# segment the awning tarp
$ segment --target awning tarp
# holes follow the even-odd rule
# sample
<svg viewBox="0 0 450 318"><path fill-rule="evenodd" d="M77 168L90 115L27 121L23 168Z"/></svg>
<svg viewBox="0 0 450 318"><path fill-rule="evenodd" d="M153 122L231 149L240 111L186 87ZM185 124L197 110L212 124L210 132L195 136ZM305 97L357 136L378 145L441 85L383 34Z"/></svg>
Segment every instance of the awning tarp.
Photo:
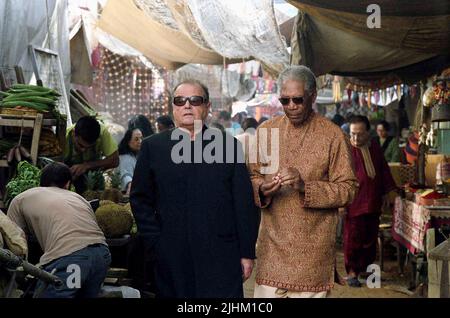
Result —
<svg viewBox="0 0 450 318"><path fill-rule="evenodd" d="M379 77L402 70L401 76L408 75L408 66L414 66L414 71L425 72L430 71L424 66L438 60L442 69L449 64L450 40L450 10L448 1L378 1L381 11L381 28L369 28L366 21L371 13L367 13L367 6L373 1L360 1L356 2L338 1L288 0L299 9L299 14L296 18L292 39L292 50L291 63L308 65L318 75L329 73L360 77L375 75ZM417 8L420 4L420 10L411 12L411 8Z"/></svg>
<svg viewBox="0 0 450 318"><path fill-rule="evenodd" d="M157 22L149 18L144 11L140 10L132 0L109 0L104 8L98 25L104 31L116 37L144 54L147 58L160 65L170 69L174 69L186 63L217 64L223 63L223 57L213 51L202 48L195 43L185 34Z"/></svg>
<svg viewBox="0 0 450 318"><path fill-rule="evenodd" d="M199 64L214 64L235 63L244 59L257 59L264 63L269 69L279 71L289 64L289 53L279 31L272 0L233 0L221 1L199 0L109 0L104 8L98 24L99 28L139 51L152 61L170 69L174 69L188 63Z"/></svg>

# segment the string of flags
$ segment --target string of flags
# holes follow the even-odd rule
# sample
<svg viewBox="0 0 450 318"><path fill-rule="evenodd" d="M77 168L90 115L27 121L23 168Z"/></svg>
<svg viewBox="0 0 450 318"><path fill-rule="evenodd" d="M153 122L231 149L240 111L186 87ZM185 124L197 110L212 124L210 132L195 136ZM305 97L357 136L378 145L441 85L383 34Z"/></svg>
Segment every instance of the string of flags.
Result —
<svg viewBox="0 0 450 318"><path fill-rule="evenodd" d="M400 84L382 89L369 89L366 91L359 89L355 86L347 85L345 99L341 93L339 81L333 81L333 98L335 102L352 102L361 105L370 107L375 106L386 106L395 101L400 100L403 95L408 95L415 97L418 93L419 89L417 85L413 85L409 86L405 84Z"/></svg>

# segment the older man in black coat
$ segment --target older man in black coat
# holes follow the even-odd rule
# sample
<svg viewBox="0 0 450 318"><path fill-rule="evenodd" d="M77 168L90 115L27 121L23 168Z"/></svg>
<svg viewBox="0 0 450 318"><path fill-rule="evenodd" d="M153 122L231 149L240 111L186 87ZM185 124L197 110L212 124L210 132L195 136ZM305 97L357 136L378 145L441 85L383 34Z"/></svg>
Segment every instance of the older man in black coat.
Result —
<svg viewBox="0 0 450 318"><path fill-rule="evenodd" d="M158 297L192 298L207 297L234 298L243 297L243 283L251 274L255 257L255 245L258 227L258 212L253 201L251 184L240 144L232 137L216 130L208 129L203 124L210 107L208 91L204 85L196 81L188 80L176 86L173 96L174 118L177 127L153 136L145 140L141 149L133 178L130 199L133 212L138 226L138 230L156 255L155 279ZM222 138L222 144L217 143Z"/></svg>

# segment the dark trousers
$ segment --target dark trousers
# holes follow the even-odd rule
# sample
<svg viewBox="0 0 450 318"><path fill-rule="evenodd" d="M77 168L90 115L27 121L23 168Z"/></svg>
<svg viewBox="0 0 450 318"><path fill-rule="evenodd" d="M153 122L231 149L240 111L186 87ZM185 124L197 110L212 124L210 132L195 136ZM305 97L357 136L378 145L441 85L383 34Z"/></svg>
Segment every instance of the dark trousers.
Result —
<svg viewBox="0 0 450 318"><path fill-rule="evenodd" d="M142 237L138 232L132 239L130 243L127 258L127 266L129 275L132 280L132 287L141 290L155 293L155 283L154 270L155 258L154 251L146 246Z"/></svg>
<svg viewBox="0 0 450 318"><path fill-rule="evenodd" d="M53 285L49 285L40 296L42 298L94 298L98 296L107 273L111 260L111 255L107 246L102 244L94 244L66 256L57 259L45 265L44 270L51 272L55 269L54 275L60 278L63 282L63 286L57 290ZM74 270L78 265L80 277L78 281L80 282L79 286L73 286L76 281L75 275L78 271ZM43 284L40 280L36 287L38 290Z"/></svg>
<svg viewBox="0 0 450 318"><path fill-rule="evenodd" d="M376 258L376 248L379 224L379 215L375 213L376 214L366 214L354 217L350 217L346 216L344 222L344 251L345 265L347 273L352 271L358 274L366 271L368 265L373 264Z"/></svg>

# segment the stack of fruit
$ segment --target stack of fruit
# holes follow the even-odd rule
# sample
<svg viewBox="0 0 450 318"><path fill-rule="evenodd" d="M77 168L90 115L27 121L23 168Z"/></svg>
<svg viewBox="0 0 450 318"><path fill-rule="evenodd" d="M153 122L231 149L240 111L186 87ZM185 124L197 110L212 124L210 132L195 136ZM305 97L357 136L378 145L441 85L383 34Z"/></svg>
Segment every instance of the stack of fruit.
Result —
<svg viewBox="0 0 450 318"><path fill-rule="evenodd" d="M85 175L87 190L81 195L88 201L99 199L102 192L105 188L105 182L102 171L95 170L91 170Z"/></svg>
<svg viewBox="0 0 450 318"><path fill-rule="evenodd" d="M15 84L7 92L0 92L0 95L3 97L0 103L0 108L11 108L24 110L31 109L43 113L49 112L54 114L58 112L56 107L58 99L60 95L59 93L52 89L44 87L32 85L19 84Z"/></svg>
<svg viewBox="0 0 450 318"><path fill-rule="evenodd" d="M39 156L50 157L54 157L58 156L62 154L62 150L60 145L58 139L57 135L49 128L43 127L45 128L42 128L41 134L39 142Z"/></svg>
<svg viewBox="0 0 450 318"><path fill-rule="evenodd" d="M31 155L26 148L19 144L15 144L8 152L6 158L8 165L12 165L15 160L16 164L20 163L22 160L26 160L30 161L32 160Z"/></svg>
<svg viewBox="0 0 450 318"><path fill-rule="evenodd" d="M120 204L107 200L101 200L99 208L95 212L96 217L98 225L104 233L106 238L115 238L120 237L124 235L130 234L135 234L137 231L137 227L134 233L132 233L135 221L129 205Z"/></svg>

